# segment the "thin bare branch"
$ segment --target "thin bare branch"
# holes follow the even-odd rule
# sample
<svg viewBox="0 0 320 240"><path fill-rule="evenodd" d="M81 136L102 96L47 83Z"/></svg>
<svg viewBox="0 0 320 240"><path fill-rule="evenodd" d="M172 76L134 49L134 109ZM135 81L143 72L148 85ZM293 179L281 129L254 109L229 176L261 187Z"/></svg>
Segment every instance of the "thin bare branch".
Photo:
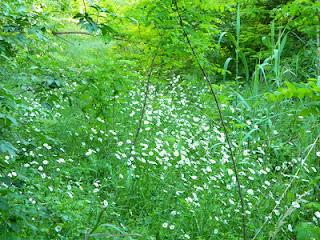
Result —
<svg viewBox="0 0 320 240"><path fill-rule="evenodd" d="M227 128L225 122L223 115L217 95L214 90L208 77L208 75L204 68L200 62L197 54L195 49L192 44L190 39L185 29L183 21L178 5L177 0L174 0L175 10L177 12L179 19L179 23L189 46L192 52L192 54L199 67L206 82L208 86L210 92L213 97L216 106L218 110L219 117L226 139L229 151L230 151L230 155L234 170L237 184L237 190L240 200L242 216L242 221L243 239L245 240L247 239L246 220L244 200L243 198L238 170L237 165L233 151L230 136L229 138L229 133Z"/></svg>
<svg viewBox="0 0 320 240"><path fill-rule="evenodd" d="M55 35L88 35L93 36L93 35L92 33L77 31L73 31L61 32L57 32L53 31L52 34Z"/></svg>

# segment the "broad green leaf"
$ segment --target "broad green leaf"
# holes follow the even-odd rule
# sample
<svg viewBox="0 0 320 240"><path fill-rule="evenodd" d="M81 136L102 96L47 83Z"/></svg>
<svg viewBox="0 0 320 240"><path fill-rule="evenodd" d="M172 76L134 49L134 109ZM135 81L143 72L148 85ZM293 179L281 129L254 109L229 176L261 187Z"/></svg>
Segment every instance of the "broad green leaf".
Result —
<svg viewBox="0 0 320 240"><path fill-rule="evenodd" d="M0 140L0 153L7 153L11 155L16 155L17 149L9 142L2 140Z"/></svg>
<svg viewBox="0 0 320 240"><path fill-rule="evenodd" d="M311 223L307 222L305 222L298 225L297 230L297 240L319 240L320 238L320 228Z"/></svg>
<svg viewBox="0 0 320 240"><path fill-rule="evenodd" d="M0 211L6 212L7 210L8 212L9 206L8 202L4 199L4 198L0 197Z"/></svg>

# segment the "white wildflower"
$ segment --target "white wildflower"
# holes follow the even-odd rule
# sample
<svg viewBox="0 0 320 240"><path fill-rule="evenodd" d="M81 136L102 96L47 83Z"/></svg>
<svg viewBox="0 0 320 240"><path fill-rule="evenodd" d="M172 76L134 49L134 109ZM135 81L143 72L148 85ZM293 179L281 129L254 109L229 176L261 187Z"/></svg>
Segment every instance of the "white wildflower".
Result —
<svg viewBox="0 0 320 240"><path fill-rule="evenodd" d="M85 156L89 156L93 154L95 151L91 149L87 149L89 150L85 153Z"/></svg>
<svg viewBox="0 0 320 240"><path fill-rule="evenodd" d="M184 234L184 238L186 239L190 239L191 238L188 234Z"/></svg>
<svg viewBox="0 0 320 240"><path fill-rule="evenodd" d="M254 195L254 191L252 189L248 189L247 192L249 195Z"/></svg>
<svg viewBox="0 0 320 240"><path fill-rule="evenodd" d="M250 154L250 150L244 150L243 153L244 156L249 156Z"/></svg>
<svg viewBox="0 0 320 240"><path fill-rule="evenodd" d="M177 211L173 210L173 212L172 210L170 214L173 216L176 216L177 215Z"/></svg>
<svg viewBox="0 0 320 240"><path fill-rule="evenodd" d="M61 158L56 161L59 163L65 163L65 160L62 158Z"/></svg>
<svg viewBox="0 0 320 240"><path fill-rule="evenodd" d="M200 120L201 119L197 117L193 117L193 121L195 122L199 122Z"/></svg>
<svg viewBox="0 0 320 240"><path fill-rule="evenodd" d="M102 202L103 208L107 208L108 206L109 205L107 200L105 200Z"/></svg>
<svg viewBox="0 0 320 240"><path fill-rule="evenodd" d="M295 201L293 203L292 201L292 206L295 208L300 208L300 206L299 202Z"/></svg>
<svg viewBox="0 0 320 240"><path fill-rule="evenodd" d="M56 232L60 232L62 230L61 226L57 226L54 228Z"/></svg>
<svg viewBox="0 0 320 240"><path fill-rule="evenodd" d="M50 150L52 147L46 143L44 143L43 146L44 147L48 150Z"/></svg>
<svg viewBox="0 0 320 240"><path fill-rule="evenodd" d="M168 226L168 222L167 224L166 222L162 224L163 229L164 228L167 228Z"/></svg>

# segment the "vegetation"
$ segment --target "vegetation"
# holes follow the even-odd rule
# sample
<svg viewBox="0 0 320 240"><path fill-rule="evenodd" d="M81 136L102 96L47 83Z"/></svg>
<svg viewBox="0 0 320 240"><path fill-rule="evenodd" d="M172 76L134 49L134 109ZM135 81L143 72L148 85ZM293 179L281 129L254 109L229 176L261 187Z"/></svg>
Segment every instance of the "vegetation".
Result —
<svg viewBox="0 0 320 240"><path fill-rule="evenodd" d="M0 8L0 240L17 239L192 239L196 240L219 239L294 239L301 240L320 239L320 164L320 2L316 0L228 0L224 1L200 0L99 0L1 0Z"/></svg>

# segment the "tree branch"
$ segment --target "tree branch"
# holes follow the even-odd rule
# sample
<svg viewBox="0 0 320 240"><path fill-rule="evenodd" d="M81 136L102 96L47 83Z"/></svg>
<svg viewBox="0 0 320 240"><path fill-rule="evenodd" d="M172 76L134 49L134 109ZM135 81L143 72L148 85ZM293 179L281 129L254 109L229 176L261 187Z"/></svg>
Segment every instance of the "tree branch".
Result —
<svg viewBox="0 0 320 240"><path fill-rule="evenodd" d="M93 34L86 32L77 31L73 31L59 32L53 31L52 34L55 35L88 35L93 36Z"/></svg>

